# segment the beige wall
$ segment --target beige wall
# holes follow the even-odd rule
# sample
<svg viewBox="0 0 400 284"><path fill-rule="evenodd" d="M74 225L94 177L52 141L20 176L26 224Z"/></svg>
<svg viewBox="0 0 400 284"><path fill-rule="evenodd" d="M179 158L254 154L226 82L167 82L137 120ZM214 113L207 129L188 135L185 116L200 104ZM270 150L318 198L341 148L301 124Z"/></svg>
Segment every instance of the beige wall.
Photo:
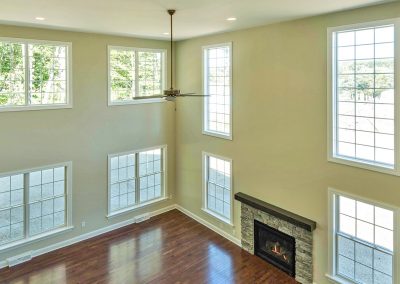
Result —
<svg viewBox="0 0 400 284"><path fill-rule="evenodd" d="M0 26L0 37L13 37L72 42L72 63L73 95L74 105L72 109L15 112L0 112L0 172L19 170L67 161L73 161L73 220L74 230L60 236L50 238L22 248L9 250L0 254L0 261L23 252L52 244L103 227L129 219L136 215L155 210L173 203L172 199L132 213L125 214L108 220L105 216L107 212L107 158L108 154L166 144L168 145L168 189L170 194L174 193L175 175L174 166L175 146L175 137L174 130L175 116L173 103L157 103L107 107L107 45L115 45L166 49L170 52L168 42L109 36L94 34L4 26ZM86 228L81 228L81 221L86 221Z"/></svg>
<svg viewBox="0 0 400 284"><path fill-rule="evenodd" d="M324 275L327 270L328 232L327 188L330 187L400 207L400 178L389 175L327 162L327 71L327 27L396 17L400 17L400 3L338 13L240 31L192 39L180 42L177 47L177 78L179 87L185 91L202 92L202 46L226 42L233 42L233 141L202 135L202 99L179 100L177 104L176 127L176 145L177 201L183 207L240 238L240 205L235 201L234 228L224 225L200 210L202 201L201 152L205 151L232 158L233 166L234 192L243 192L316 221L319 225L314 235L314 280L319 284L328 283Z"/></svg>

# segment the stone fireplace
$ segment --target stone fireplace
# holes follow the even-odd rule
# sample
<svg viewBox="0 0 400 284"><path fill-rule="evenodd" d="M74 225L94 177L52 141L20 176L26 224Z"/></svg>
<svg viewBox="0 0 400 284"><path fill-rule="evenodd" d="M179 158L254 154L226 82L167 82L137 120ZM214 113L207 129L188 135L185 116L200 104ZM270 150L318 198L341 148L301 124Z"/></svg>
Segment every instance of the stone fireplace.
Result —
<svg viewBox="0 0 400 284"><path fill-rule="evenodd" d="M309 284L313 283L312 245L312 232L316 227L316 223L313 221L300 216L242 193L237 193L234 198L241 202L241 241L243 249L258 256L294 277L299 282L305 284Z"/></svg>

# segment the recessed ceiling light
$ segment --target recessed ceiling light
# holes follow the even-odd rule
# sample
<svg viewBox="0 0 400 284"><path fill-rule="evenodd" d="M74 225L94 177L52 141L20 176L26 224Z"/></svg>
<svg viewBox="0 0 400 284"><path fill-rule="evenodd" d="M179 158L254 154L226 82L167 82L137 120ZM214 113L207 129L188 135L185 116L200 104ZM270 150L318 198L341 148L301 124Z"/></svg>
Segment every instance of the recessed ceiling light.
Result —
<svg viewBox="0 0 400 284"><path fill-rule="evenodd" d="M165 35L169 35L169 32L164 32L163 34Z"/></svg>
<svg viewBox="0 0 400 284"><path fill-rule="evenodd" d="M34 19L41 21L45 20L45 18L43 17L37 17Z"/></svg>
<svg viewBox="0 0 400 284"><path fill-rule="evenodd" d="M225 20L230 21L235 21L238 19L234 17L230 17Z"/></svg>

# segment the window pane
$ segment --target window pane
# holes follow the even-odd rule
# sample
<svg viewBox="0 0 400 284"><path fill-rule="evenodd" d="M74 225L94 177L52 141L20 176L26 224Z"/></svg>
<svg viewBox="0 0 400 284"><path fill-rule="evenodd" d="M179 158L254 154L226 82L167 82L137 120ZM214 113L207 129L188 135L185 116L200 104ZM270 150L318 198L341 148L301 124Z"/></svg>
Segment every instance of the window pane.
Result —
<svg viewBox="0 0 400 284"><path fill-rule="evenodd" d="M350 279L358 283L388 283L392 284L393 262L393 230L384 227L393 228L393 211L388 210L371 204L350 198L345 197L338 195L337 198L339 205L339 209L350 215L357 215L355 218L339 213L339 223L335 225L340 229L336 234L337 241L336 252L337 264L337 273ZM343 233L350 235L352 236L347 238Z"/></svg>
<svg viewBox="0 0 400 284"><path fill-rule="evenodd" d="M111 99L113 101L122 101L131 100L136 93L135 86L135 51L115 49L111 49L109 54L110 66Z"/></svg>
<svg viewBox="0 0 400 284"><path fill-rule="evenodd" d="M391 251L393 251L393 231L376 226L375 227L375 244L385 248Z"/></svg>
<svg viewBox="0 0 400 284"><path fill-rule="evenodd" d="M342 256L339 256L338 259L338 273L344 276L348 277L352 279L354 278L355 269L355 265L354 261Z"/></svg>
<svg viewBox="0 0 400 284"><path fill-rule="evenodd" d="M355 208L356 203L355 200L341 196L339 198L339 203L340 213L342 213L352 217L356 217L355 210L356 206Z"/></svg>
<svg viewBox="0 0 400 284"><path fill-rule="evenodd" d="M28 205L29 213L29 235L32 236L58 228L66 225L65 220L66 217L65 212L65 197L66 193L65 172L65 167L58 167L29 173L29 207Z"/></svg>
<svg viewBox="0 0 400 284"><path fill-rule="evenodd" d="M386 274L392 276L392 270L393 266L392 262L393 260L393 256L389 254L376 250L374 252L374 269Z"/></svg>
<svg viewBox="0 0 400 284"><path fill-rule="evenodd" d="M355 248L356 262L357 262L366 266L371 267L373 266L373 249L370 247L360 243L356 243Z"/></svg>
<svg viewBox="0 0 400 284"><path fill-rule="evenodd" d="M140 193L140 202L144 202L162 197L163 194L162 189L163 176L162 159L162 149L149 150L151 151L140 152L139 155Z"/></svg>
<svg viewBox="0 0 400 284"><path fill-rule="evenodd" d="M26 104L25 97L25 57L24 44L7 42L0 42L0 107L9 106L17 106Z"/></svg>
<svg viewBox="0 0 400 284"><path fill-rule="evenodd" d="M208 174L206 174L206 188L207 200L206 208L220 215L229 221L231 217L231 205L232 201L231 190L231 167L230 162L225 160L210 156L206 156L207 170Z"/></svg>
<svg viewBox="0 0 400 284"><path fill-rule="evenodd" d="M375 207L375 224L382 227L386 228L390 230L393 230L393 211L392 211L377 207Z"/></svg>
<svg viewBox="0 0 400 284"><path fill-rule="evenodd" d="M135 154L130 154L126 155L121 155L110 158L110 179L109 183L110 191L109 195L110 201L110 211L113 212L129 207L135 204L136 199L135 194L136 189L135 187L136 181Z"/></svg>
<svg viewBox="0 0 400 284"><path fill-rule="evenodd" d="M362 163L374 162L385 167L394 167L394 155L395 151L394 136L394 26L390 25L337 32L336 51L337 55L336 62L337 74L336 79L336 89L333 90L336 97L336 106L337 128L333 129L336 138L334 150L334 155L340 158L340 156L352 158ZM358 130L353 134L352 129Z"/></svg>
<svg viewBox="0 0 400 284"><path fill-rule="evenodd" d="M24 204L23 177L22 173L17 175L7 176L0 178L0 245L12 242L24 238L24 228L23 224L24 220Z"/></svg>
<svg viewBox="0 0 400 284"><path fill-rule="evenodd" d="M230 108L231 100L231 68L230 55L231 51L230 46L221 46L217 47L208 48L204 50L204 63L206 67L204 71L204 77L206 89L205 90L205 94L211 96L205 98L205 102L206 106L204 115L206 119L205 130L208 131L220 133L224 135L230 135L230 122L231 112Z"/></svg>
<svg viewBox="0 0 400 284"><path fill-rule="evenodd" d="M147 52L138 51L138 61L139 91L139 96L147 96L158 95L163 93L162 86L162 52L153 52L145 51Z"/></svg>
<svg viewBox="0 0 400 284"><path fill-rule="evenodd" d="M373 272L372 268L363 265L359 263L356 263L355 270L355 280L359 281L362 283L372 283L373 276Z"/></svg>
<svg viewBox="0 0 400 284"><path fill-rule="evenodd" d="M48 44L28 44L29 60L29 95L30 103L34 105L65 104L67 103L67 63L67 56L66 58L67 47Z"/></svg>
<svg viewBox="0 0 400 284"><path fill-rule="evenodd" d="M343 237L339 235L338 240L338 253L341 255L354 260L355 258L355 254L354 241L351 240Z"/></svg>

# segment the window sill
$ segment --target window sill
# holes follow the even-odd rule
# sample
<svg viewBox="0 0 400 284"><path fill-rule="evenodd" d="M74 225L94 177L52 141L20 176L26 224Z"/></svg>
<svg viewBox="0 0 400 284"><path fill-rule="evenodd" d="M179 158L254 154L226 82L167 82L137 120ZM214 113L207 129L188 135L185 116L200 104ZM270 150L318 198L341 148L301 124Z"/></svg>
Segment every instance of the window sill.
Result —
<svg viewBox="0 0 400 284"><path fill-rule="evenodd" d="M221 216L208 209L204 208L202 208L203 211L209 215L210 215L215 218L218 219L218 220L223 222L228 225L233 227L234 225L232 221Z"/></svg>
<svg viewBox="0 0 400 284"><path fill-rule="evenodd" d="M168 102L164 99L160 98L148 98L150 99L133 100L129 101L113 102L109 101L108 104L108 106L113 107L111 106L116 106L133 105L143 104L154 103L163 103Z"/></svg>
<svg viewBox="0 0 400 284"><path fill-rule="evenodd" d="M6 107L8 106L0 107L0 112L7 112L24 111L28 111L47 110L66 109L72 109L72 103L68 104L52 105L38 105L18 106L14 106Z"/></svg>
<svg viewBox="0 0 400 284"><path fill-rule="evenodd" d="M126 208L121 210L110 213L105 217L110 218L111 218L119 216L123 214L129 213L148 206L151 205L157 204L161 202L165 201L169 199L168 197L163 197L156 199L140 204L133 207Z"/></svg>
<svg viewBox="0 0 400 284"><path fill-rule="evenodd" d="M14 249L20 247L36 242L65 233L74 229L74 227L73 226L69 226L67 227L63 227L53 231L48 232L25 239L8 244L3 245L5 246L0 247L0 252L2 252L6 251L10 249Z"/></svg>
<svg viewBox="0 0 400 284"><path fill-rule="evenodd" d="M352 282L345 279L341 277L337 276L333 276L329 274L325 274L325 275L331 283L340 284L353 284L356 282Z"/></svg>
<svg viewBox="0 0 400 284"><path fill-rule="evenodd" d="M203 130L202 134L214 137L232 141L233 140L232 135L226 134L224 134L216 132L211 131Z"/></svg>
<svg viewBox="0 0 400 284"><path fill-rule="evenodd" d="M333 156L328 158L328 161L334 163L341 164L354 167L368 170L397 176L400 176L400 172L394 168L386 167L382 165L371 162L361 162L350 158L342 157L335 157Z"/></svg>

